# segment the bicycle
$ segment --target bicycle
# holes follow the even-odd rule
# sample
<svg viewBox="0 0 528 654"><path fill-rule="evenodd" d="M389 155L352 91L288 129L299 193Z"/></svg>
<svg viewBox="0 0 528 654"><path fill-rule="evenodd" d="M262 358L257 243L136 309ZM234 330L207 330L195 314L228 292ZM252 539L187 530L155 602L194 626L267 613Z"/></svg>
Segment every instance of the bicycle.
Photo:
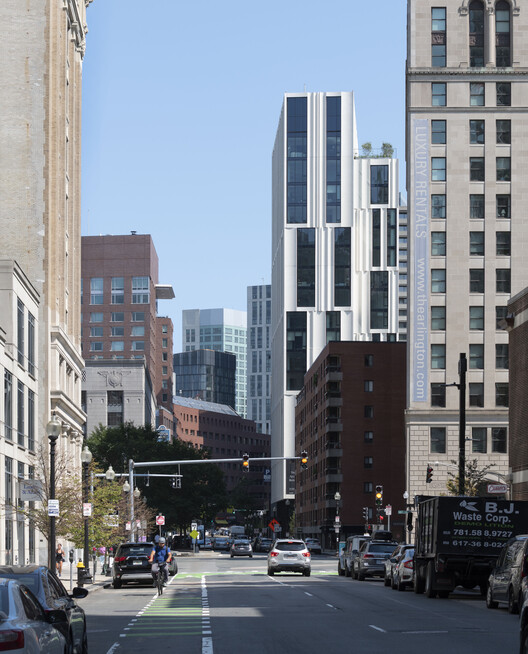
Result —
<svg viewBox="0 0 528 654"><path fill-rule="evenodd" d="M154 563L152 566L152 572L156 574L155 581L158 592L158 596L161 596L163 594L163 590L165 583L165 568L168 564L165 562L161 564ZM155 569L157 566L157 570Z"/></svg>

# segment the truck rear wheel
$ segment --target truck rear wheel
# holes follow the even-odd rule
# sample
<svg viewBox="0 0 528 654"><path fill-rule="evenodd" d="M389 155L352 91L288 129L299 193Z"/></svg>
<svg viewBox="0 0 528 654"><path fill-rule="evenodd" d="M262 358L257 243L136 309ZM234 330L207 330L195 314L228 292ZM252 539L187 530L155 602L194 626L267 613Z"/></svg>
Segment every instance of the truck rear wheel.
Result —
<svg viewBox="0 0 528 654"><path fill-rule="evenodd" d="M423 594L425 587L425 583L422 572L424 567L417 565L415 570L414 583L414 592L417 594Z"/></svg>
<svg viewBox="0 0 528 654"><path fill-rule="evenodd" d="M437 592L434 588L435 577L434 566L433 562L429 562L427 566L425 584L425 593L427 597L432 598L436 598Z"/></svg>

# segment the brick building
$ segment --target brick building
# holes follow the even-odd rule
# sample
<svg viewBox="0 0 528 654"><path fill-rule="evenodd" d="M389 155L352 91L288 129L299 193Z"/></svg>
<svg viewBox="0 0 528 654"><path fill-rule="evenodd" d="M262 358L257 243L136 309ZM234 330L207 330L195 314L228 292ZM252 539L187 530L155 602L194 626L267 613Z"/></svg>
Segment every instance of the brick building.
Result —
<svg viewBox="0 0 528 654"><path fill-rule="evenodd" d="M369 508L369 522L376 523L375 486L383 485L383 505L393 505L391 528L395 534L403 533L403 521L397 510L405 508L405 433L404 422L406 364L406 343L390 342L329 342L305 375L303 388L298 395L295 417L296 453L306 450L308 454L308 468L303 471L297 465L296 503L296 526L303 536L321 536L328 547L334 540L334 523L337 506L334 497L337 491L341 496L339 511L342 528L341 536L364 532L363 508Z"/></svg>
<svg viewBox="0 0 528 654"><path fill-rule="evenodd" d="M176 420L176 434L178 438L192 444L196 449L208 449L212 459L241 458L244 453L248 453L250 457L250 469L248 473L243 472L241 463L237 462L219 464L224 473L228 491L232 490L247 476L250 483L249 493L254 497L261 509L267 510L269 506L269 482L263 481L270 462L258 464L251 458L270 457L270 435L257 433L255 422L241 417L229 406L181 397L173 397L174 413Z"/></svg>

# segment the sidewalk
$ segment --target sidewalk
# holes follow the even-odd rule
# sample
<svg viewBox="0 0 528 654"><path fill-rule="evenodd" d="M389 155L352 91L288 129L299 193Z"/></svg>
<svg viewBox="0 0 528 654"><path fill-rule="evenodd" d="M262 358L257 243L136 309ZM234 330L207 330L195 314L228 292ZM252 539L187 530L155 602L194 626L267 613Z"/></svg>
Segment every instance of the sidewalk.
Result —
<svg viewBox="0 0 528 654"><path fill-rule="evenodd" d="M92 583L84 584L84 587L91 593L104 588L110 588L112 583L112 575L108 576L101 574L101 567L98 561L97 563L97 571L94 577L93 572L93 566L90 566L90 571L92 575ZM62 573L60 580L69 592L77 585L77 570L76 563L71 564L67 560L63 565Z"/></svg>

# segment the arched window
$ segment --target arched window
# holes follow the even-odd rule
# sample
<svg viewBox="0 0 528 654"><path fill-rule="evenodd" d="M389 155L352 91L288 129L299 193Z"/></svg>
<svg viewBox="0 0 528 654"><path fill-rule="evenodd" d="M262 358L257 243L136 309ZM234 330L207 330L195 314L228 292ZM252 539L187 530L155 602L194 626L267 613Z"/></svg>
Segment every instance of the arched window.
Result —
<svg viewBox="0 0 528 654"><path fill-rule="evenodd" d="M469 5L469 37L470 59L470 67L482 67L485 65L484 58L484 7L482 1L478 0L473 0Z"/></svg>
<svg viewBox="0 0 528 654"><path fill-rule="evenodd" d="M495 6L496 24L496 67L507 67L511 66L510 27L510 6L508 2L504 0L500 0Z"/></svg>

